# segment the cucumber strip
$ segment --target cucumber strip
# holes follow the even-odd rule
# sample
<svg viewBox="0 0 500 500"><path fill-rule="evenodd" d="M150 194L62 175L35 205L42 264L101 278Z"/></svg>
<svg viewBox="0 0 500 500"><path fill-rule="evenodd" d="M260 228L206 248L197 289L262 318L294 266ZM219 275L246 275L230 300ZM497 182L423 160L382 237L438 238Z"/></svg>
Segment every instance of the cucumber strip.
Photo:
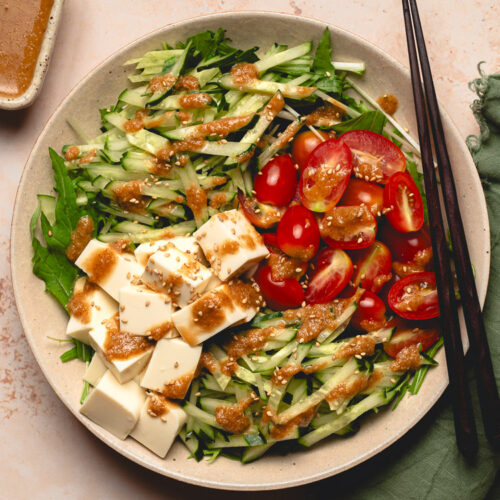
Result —
<svg viewBox="0 0 500 500"><path fill-rule="evenodd" d="M191 209L198 228L208 220L208 212L206 202L206 195L202 189L201 189L197 174L190 162L189 162L182 168L177 169L186 194L187 202L188 205ZM198 193L203 194L205 198L198 196Z"/></svg>
<svg viewBox="0 0 500 500"><path fill-rule="evenodd" d="M253 446L259 446L266 443L265 439L263 437L260 433L251 434L248 432L245 434L235 435L231 435L224 438L215 439L213 442L208 444L208 448L212 449L223 448L245 447L246 448L252 446L252 443L261 443Z"/></svg>
<svg viewBox="0 0 500 500"><path fill-rule="evenodd" d="M161 199L157 199L150 202L147 207L148 211L163 217L167 218L172 221L185 220L187 216L184 206L177 204L171 202L166 200Z"/></svg>
<svg viewBox="0 0 500 500"><path fill-rule="evenodd" d="M188 401L183 406L184 411L189 415L202 422L218 429L223 430L223 427L219 425L216 420L215 416L197 407L193 404Z"/></svg>
<svg viewBox="0 0 500 500"><path fill-rule="evenodd" d="M56 206L56 198L52 196L48 195L42 195L38 194L37 199L39 200L41 212L44 214L51 226L53 226L56 221L56 216L55 212Z"/></svg>
<svg viewBox="0 0 500 500"><path fill-rule="evenodd" d="M143 86L133 89L126 89L119 95L118 100L124 103L141 108L145 107L147 100L147 96L145 95L147 90L147 86Z"/></svg>
<svg viewBox="0 0 500 500"><path fill-rule="evenodd" d="M181 236L191 234L196 228L194 221L186 221L174 225L159 229L151 229L146 226L129 222L119 222L114 228L115 231L99 235L98 240L105 242L112 242L121 239L127 239L134 243L144 243L155 240L165 238L169 238L175 236ZM131 226L135 227L137 232L130 232Z"/></svg>
<svg viewBox="0 0 500 500"><path fill-rule="evenodd" d="M227 387L231 380L230 376L223 373L220 369L220 364L227 359L227 355L223 349L213 343L210 347L209 351L215 358L219 363L218 369L212 374L219 386L222 391L226 391Z"/></svg>
<svg viewBox="0 0 500 500"><path fill-rule="evenodd" d="M114 207L110 205L106 205L100 202L97 202L97 206L101 211L120 217L133 221L137 221L142 224L145 224L149 226L153 225L155 221L153 217L149 215L128 212L127 214L121 209L118 206Z"/></svg>
<svg viewBox="0 0 500 500"><path fill-rule="evenodd" d="M330 342L336 338L344 331L348 324L357 307L356 303L353 303L346 307L339 317L338 317L336 322L338 326L333 332L329 330L325 330L319 334L317 338L317 342L322 343L326 341Z"/></svg>
<svg viewBox="0 0 500 500"><path fill-rule="evenodd" d="M120 165L115 165L107 164L95 165L89 164L84 168L89 174L92 179L94 179L101 176L113 181L122 181L126 182L135 180L140 179L144 179L144 174L141 172L132 172L124 170Z"/></svg>
<svg viewBox="0 0 500 500"><path fill-rule="evenodd" d="M383 389L368 396L358 403L348 408L343 414L332 419L330 423L326 424L303 436L298 440L301 445L309 447L330 435L342 429L368 411L381 406L388 404L391 400L393 396L388 394Z"/></svg>
<svg viewBox="0 0 500 500"><path fill-rule="evenodd" d="M266 130L282 108L284 103L282 95L278 91L270 100L266 107L266 109L261 112L259 118L253 128L247 131L241 140L242 142L249 143L256 145ZM225 161L225 165L232 165L237 163L238 159L234 157L230 157Z"/></svg>
<svg viewBox="0 0 500 500"><path fill-rule="evenodd" d="M136 65L137 68L143 68L149 62L156 62L159 64L171 57L177 57L183 53L183 49L169 49L165 50L156 50L150 51L145 53L142 57L128 60L122 66L132 65Z"/></svg>
<svg viewBox="0 0 500 500"><path fill-rule="evenodd" d="M316 405L323 401L326 397L334 388L353 374L357 368L356 362L352 359L351 359L334 375L324 384L320 388L304 399L281 413L277 417L277 424L284 424Z"/></svg>
<svg viewBox="0 0 500 500"><path fill-rule="evenodd" d="M236 403L232 401L207 397L200 397L200 405L203 410L211 414L215 415L216 408L222 406L230 406Z"/></svg>
<svg viewBox="0 0 500 500"><path fill-rule="evenodd" d="M264 58L258 61L254 64L259 74L264 72L273 67L278 65L287 63L295 59L302 57L311 52L312 48L312 42L309 41L292 48L282 51Z"/></svg>
<svg viewBox="0 0 500 500"><path fill-rule="evenodd" d="M178 434L181 440L185 445L190 452L192 457L199 461L204 457L200 449L200 444L198 438L192 434L188 436L185 430L181 429Z"/></svg>
<svg viewBox="0 0 500 500"><path fill-rule="evenodd" d="M273 444L273 443L266 444L248 447L248 446L243 450L241 459L242 463L249 463L259 458L265 454Z"/></svg>
<svg viewBox="0 0 500 500"><path fill-rule="evenodd" d="M122 156L121 161L121 165L126 171L135 172L154 173L158 167L157 162L155 157L149 154L142 151L128 151Z"/></svg>
<svg viewBox="0 0 500 500"><path fill-rule="evenodd" d="M220 71L218 68L214 67L215 68L210 68L203 70L198 71L196 69L190 72L189 74L197 78L199 85L200 89L204 88L208 83L219 75Z"/></svg>
<svg viewBox="0 0 500 500"><path fill-rule="evenodd" d="M298 342L294 341L286 345L281 349L270 357L266 362L258 364L256 371L261 372L274 369L276 367L286 358L291 355L295 348L298 348L299 344Z"/></svg>
<svg viewBox="0 0 500 500"><path fill-rule="evenodd" d="M144 129L142 129L137 132L132 134L126 134L127 139L131 145L155 155L162 149L168 147L169 141L165 138L160 135L154 133Z"/></svg>
<svg viewBox="0 0 500 500"><path fill-rule="evenodd" d="M316 91L316 87L308 87L293 85L288 83L274 82L262 80L252 80L246 84L240 85L233 83L231 75L224 75L219 80L220 85L227 89L234 90L238 90L244 92L254 93L256 92L270 94L274 94L279 91L285 97L297 99L303 99L310 96Z"/></svg>
<svg viewBox="0 0 500 500"><path fill-rule="evenodd" d="M270 381L262 377L259 373L255 373L250 371L245 368L239 365L233 375L238 378L258 388L261 400L267 400L267 394L271 389L271 385Z"/></svg>
<svg viewBox="0 0 500 500"><path fill-rule="evenodd" d="M184 49L182 53L175 61L175 62L168 73L165 73L171 75L176 78L173 79L171 85L163 90L159 91L155 91L147 100L146 105L148 107L159 104L173 89L177 79L181 73L182 69L184 65L191 46L191 41L189 41Z"/></svg>
<svg viewBox="0 0 500 500"><path fill-rule="evenodd" d="M258 157L258 166L259 170L263 168L271 158L273 158L281 149L285 148L294 137L300 130L305 123L301 118L299 118L290 123L280 137L278 138L272 143L266 147Z"/></svg>

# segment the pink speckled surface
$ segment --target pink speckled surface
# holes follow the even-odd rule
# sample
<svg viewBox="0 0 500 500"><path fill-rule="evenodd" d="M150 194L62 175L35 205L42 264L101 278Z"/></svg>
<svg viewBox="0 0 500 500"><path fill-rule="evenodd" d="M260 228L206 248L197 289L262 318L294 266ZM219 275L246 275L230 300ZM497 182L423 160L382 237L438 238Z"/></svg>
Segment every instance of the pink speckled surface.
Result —
<svg viewBox="0 0 500 500"><path fill-rule="evenodd" d="M33 107L19 112L0 112L0 165L3 181L0 187L0 249L6 257L0 263L0 440L3 460L0 470L0 498L19 499L30 497L51 499L68 498L128 498L139 494L141 499L166 498L190 498L199 495L231 497L228 493L201 490L153 474L131 463L106 447L77 422L57 398L43 378L23 336L13 301L9 275L8 248L10 218L16 187L23 165L38 134L55 107L80 78L105 57L126 43L169 22L208 13L231 10L263 9L314 16L363 36L406 64L406 50L399 0L333 1L315 0L313 10L306 1L263 0L253 1L149 0L140 2L129 0L67 0L50 70L39 98ZM469 2L441 1L421 0L419 4L438 92L463 136L477 131L468 105L473 95L467 90L467 82L476 76L476 63L481 60L487 60L486 70L494 70L500 68L500 37L497 30L500 19L500 6L495 2L479 1ZM289 496L304 497L305 488L298 488Z"/></svg>

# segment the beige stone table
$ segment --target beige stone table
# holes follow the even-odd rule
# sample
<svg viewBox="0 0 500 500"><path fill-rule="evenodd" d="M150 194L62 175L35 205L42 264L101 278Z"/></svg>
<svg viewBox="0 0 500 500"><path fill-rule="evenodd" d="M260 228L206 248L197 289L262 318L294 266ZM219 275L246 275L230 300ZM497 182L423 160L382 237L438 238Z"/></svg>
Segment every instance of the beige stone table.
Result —
<svg viewBox="0 0 500 500"><path fill-rule="evenodd" d="M194 498L204 494L209 498L233 498L234 494L203 490L155 475L128 461L109 449L86 430L59 401L44 379L25 341L13 300L9 274L9 228L17 183L33 143L50 115L69 90L95 65L126 43L168 23L199 15L230 10L272 10L319 18L356 33L374 43L407 65L406 49L400 0L70 0L66 0L62 21L52 62L44 87L36 103L29 109L18 112L0 112L0 328L0 498L12 500L32 498L41 499L153 499ZM420 0L419 4L438 93L464 138L477 130L469 106L473 96L466 83L477 75L476 65L479 60L486 60L485 70L500 70L500 3L496 0ZM299 488L291 492L278 492L260 495L261 498L303 498L310 495L311 489ZM259 497L254 493L243 498Z"/></svg>

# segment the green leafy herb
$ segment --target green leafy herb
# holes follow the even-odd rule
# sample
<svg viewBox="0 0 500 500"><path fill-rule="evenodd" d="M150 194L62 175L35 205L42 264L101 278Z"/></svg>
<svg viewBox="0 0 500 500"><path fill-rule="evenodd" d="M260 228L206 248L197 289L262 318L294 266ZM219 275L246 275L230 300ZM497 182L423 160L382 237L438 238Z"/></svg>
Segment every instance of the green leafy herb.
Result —
<svg viewBox="0 0 500 500"><path fill-rule="evenodd" d="M315 72L325 74L329 73L332 75L336 72L332 63L332 50L329 30L326 27L324 32L316 50L313 62L312 67Z"/></svg>
<svg viewBox="0 0 500 500"><path fill-rule="evenodd" d="M353 119L347 120L335 125L333 129L340 134L344 133L351 130L367 130L381 134L386 122L385 116L377 110L378 111L370 111L362 113L361 115Z"/></svg>
<svg viewBox="0 0 500 500"><path fill-rule="evenodd" d="M83 404L88 396L89 394L89 390L90 386L89 382L85 381L84 380L84 384L80 400L80 404Z"/></svg>
<svg viewBox="0 0 500 500"><path fill-rule="evenodd" d="M76 339L71 339L71 341L75 346L63 353L60 357L62 362L67 362L76 359L87 362L90 362L94 353L93 349L80 341Z"/></svg>

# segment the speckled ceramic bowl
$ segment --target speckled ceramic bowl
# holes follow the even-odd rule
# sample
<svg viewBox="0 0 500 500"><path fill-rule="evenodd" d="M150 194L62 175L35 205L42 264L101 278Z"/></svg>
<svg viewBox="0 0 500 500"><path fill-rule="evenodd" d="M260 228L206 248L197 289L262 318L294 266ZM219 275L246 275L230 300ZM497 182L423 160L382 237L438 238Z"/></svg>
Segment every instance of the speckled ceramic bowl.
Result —
<svg viewBox="0 0 500 500"><path fill-rule="evenodd" d="M200 31L224 27L236 46L247 47L256 45L267 47L274 41L291 45L310 39L318 40L325 26L322 22L294 16L269 13L227 13L198 18L170 25L127 46L105 61L76 86L55 112L37 141L22 176L17 197L12 228L12 274L16 299L22 323L34 354L53 389L72 412L88 429L115 450L141 465L164 475L198 485L222 489L253 490L289 487L321 479L349 469L378 453L402 436L420 420L439 398L448 382L443 351L437 355L440 365L432 370L418 395L405 398L396 411L385 411L365 419L359 432L352 437L327 439L311 449L296 452L283 456L270 454L254 463L246 465L223 458L211 463L188 460L188 452L181 443L176 443L165 459L160 459L132 439L121 441L78 413L83 364L75 362L63 364L57 359L64 348L47 339L47 335L59 337L64 335L67 320L64 312L44 291L44 284L32 275L30 261L32 254L29 232L29 221L36 205L36 193L50 193L53 183L47 148L51 146L57 150L76 139L65 121L67 117L76 117L90 135L97 133L99 125L98 109L109 105L126 85L130 67L124 68L123 63L161 45L162 40L172 44ZM442 113L471 255L475 268L480 300L484 302L489 272L489 229L485 202L479 179L464 142L447 115ZM414 133L416 129L409 74L407 70L382 51L355 35L331 26L335 59L367 62L366 75L358 80L361 86L374 97L387 93L398 95L400 106L396 117Z"/></svg>
<svg viewBox="0 0 500 500"><path fill-rule="evenodd" d="M43 84L55 43L58 27L61 17L64 0L54 0L43 39L32 79L30 84L24 93L16 97L4 97L0 96L0 109L13 110L23 109L30 106L38 96Z"/></svg>

